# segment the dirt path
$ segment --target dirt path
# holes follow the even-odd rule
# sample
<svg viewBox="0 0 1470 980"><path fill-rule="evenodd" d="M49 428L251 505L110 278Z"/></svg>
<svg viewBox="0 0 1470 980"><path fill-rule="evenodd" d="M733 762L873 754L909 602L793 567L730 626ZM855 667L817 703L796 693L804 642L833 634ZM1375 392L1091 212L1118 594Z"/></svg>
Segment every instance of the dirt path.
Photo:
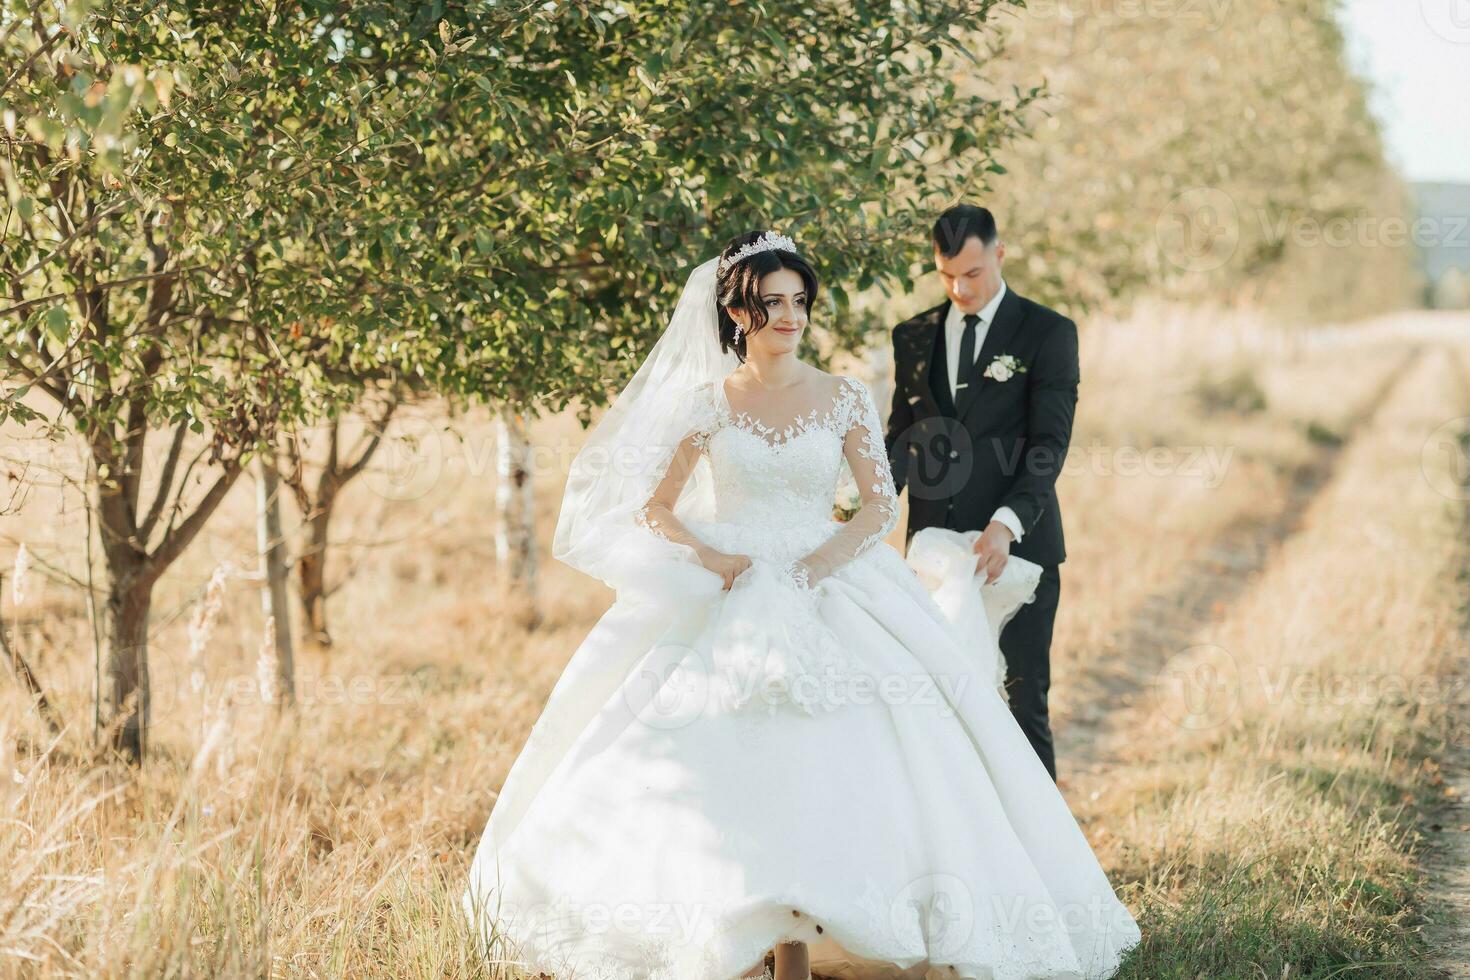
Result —
<svg viewBox="0 0 1470 980"><path fill-rule="evenodd" d="M1425 829L1427 841L1420 866L1426 874L1425 896L1431 906L1423 934L1430 948L1430 963L1446 978L1470 980L1470 716L1470 708L1463 694L1453 707L1457 713L1451 720L1447 753L1440 761L1446 791L1441 805L1436 809ZM1463 645L1455 676L1463 682L1470 678L1470 656L1466 656ZM1466 603L1466 623L1461 635L1470 643L1470 603ZM1464 585L1470 590L1470 560L1462 570ZM1466 533L1470 533L1470 521L1466 521Z"/></svg>
<svg viewBox="0 0 1470 980"><path fill-rule="evenodd" d="M1176 577L1177 587L1147 597L1112 640L1109 650L1078 658L1092 667L1068 681L1079 685L1077 712L1056 721L1054 736L1061 788L1068 794L1086 789L1092 778L1108 768L1114 754L1109 740L1127 716L1129 707L1142 701L1170 656L1191 644L1201 628L1216 619L1265 567L1275 549L1297 531L1309 504L1330 480L1346 447L1386 402L1396 383L1410 374L1425 350L1417 344L1345 421L1340 442L1320 448L1313 457L1293 471L1283 506L1273 514L1242 517L1226 527L1200 557L1188 562Z"/></svg>
<svg viewBox="0 0 1470 980"><path fill-rule="evenodd" d="M1423 932L1430 949L1430 963L1447 979L1470 980L1470 500L1461 510L1460 549L1456 591L1462 597L1459 644L1444 680L1444 690L1450 692L1445 755L1439 760L1445 793L1425 825L1426 846L1420 864L1426 876L1425 897L1431 907ZM1470 396L1470 374L1463 356L1456 356L1462 392Z"/></svg>
<svg viewBox="0 0 1470 980"><path fill-rule="evenodd" d="M1276 548L1297 532L1306 509L1332 478L1344 450L1391 396L1395 382L1410 375L1425 349L1415 346L1347 421L1341 443L1323 448L1294 472L1282 507L1272 515L1243 518L1229 525L1200 557L1190 562L1178 576L1178 588L1147 597L1114 638L1111 649L1128 651L1126 658L1096 656L1083 659L1098 666L1079 677L1081 708L1072 716L1058 721L1055 736L1063 789L1069 794L1088 791L1109 767L1115 754L1109 739L1126 723L1130 706L1141 703L1169 656L1197 641L1200 629L1218 618L1266 566ZM1423 928L1430 951L1429 967L1446 980L1470 980L1470 502L1466 505L1459 537L1463 547L1458 574L1463 597L1461 641L1444 688L1458 695L1451 699L1445 754L1439 761L1445 786L1443 801L1429 816L1422 862L1430 911ZM1465 391L1470 392L1470 374L1459 360Z"/></svg>

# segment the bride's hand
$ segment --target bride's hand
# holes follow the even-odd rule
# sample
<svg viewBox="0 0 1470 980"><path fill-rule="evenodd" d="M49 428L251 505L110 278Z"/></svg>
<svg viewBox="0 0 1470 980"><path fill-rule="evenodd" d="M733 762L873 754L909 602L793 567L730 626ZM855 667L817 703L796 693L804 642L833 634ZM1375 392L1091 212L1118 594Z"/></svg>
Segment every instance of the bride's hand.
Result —
<svg viewBox="0 0 1470 980"><path fill-rule="evenodd" d="M701 555L701 563L709 570L721 576L724 582L723 589L729 591L737 577L751 566L751 559L747 556L738 554L732 555L711 551Z"/></svg>

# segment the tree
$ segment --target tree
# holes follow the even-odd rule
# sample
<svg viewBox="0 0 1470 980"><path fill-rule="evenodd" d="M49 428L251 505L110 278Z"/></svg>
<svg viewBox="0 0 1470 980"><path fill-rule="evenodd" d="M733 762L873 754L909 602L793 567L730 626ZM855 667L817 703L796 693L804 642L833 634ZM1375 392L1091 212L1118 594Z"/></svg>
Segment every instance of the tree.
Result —
<svg viewBox="0 0 1470 980"><path fill-rule="evenodd" d="M444 51L418 48L435 26L376 21L393 38L361 58L338 55L318 16L292 6L263 9L201 4L35 4L23 13L7 7L0 29L6 64L18 66L0 84L5 135L0 167L7 193L0 271L7 290L3 357L23 384L5 393L4 413L18 422L39 419L24 397L33 391L48 394L89 449L107 596L108 725L114 747L133 760L143 757L150 702L146 633L154 585L192 541L238 479L255 448L269 443L280 420L318 413L353 398L356 370L378 367L401 336L395 324L356 319L358 281L335 281L324 255L337 247L328 232L369 221L386 205L362 167L390 165L388 130L414 92L372 84L386 57L424 74L428 86ZM190 65L210 65L214 74L197 79ZM316 346L294 344L309 331Z"/></svg>
<svg viewBox="0 0 1470 980"><path fill-rule="evenodd" d="M955 65L974 61L958 39L983 30L1000 0L909 6L828 0L770 7L721 3L359 3L79 2L3 8L0 49L12 70L0 82L5 199L0 269L8 294L2 354L22 384L5 392L0 411L18 423L40 419L25 396L46 393L90 450L108 595L109 713L117 749L141 759L148 716L147 625L153 586L197 535L258 449L298 422L341 418L370 387L398 377L457 398L483 398L507 409L598 405L626 377L666 318L682 270L732 233L767 224L797 235L822 267L839 315L848 289L903 278L924 249L922 231L935 207L984 184L996 145L1018 130L1017 114L1035 92L988 99L955 91Z"/></svg>
<svg viewBox="0 0 1470 980"><path fill-rule="evenodd" d="M1036 94L1018 92L993 99L956 92L958 68L979 64L961 39L983 31L1003 0L939 4L871 4L831 0L765 6L683 0L655 5L569 4L535 6L501 36L476 28L464 92L447 106L444 126L457 145L403 169L438 205L414 232L435 235L440 256L473 258L433 280L444 287L431 314L458 328L439 352L440 389L514 409L535 404L558 410L579 399L588 411L624 382L666 321L685 272L735 233L771 225L793 235L816 261L830 290L824 322L844 345L859 339L844 314L851 290L905 279L923 251L934 209L985 185L996 145L1015 134L1017 114Z"/></svg>
<svg viewBox="0 0 1470 980"><path fill-rule="evenodd" d="M1405 193L1385 158L1379 129L1367 107L1365 84L1350 71L1333 0L1245 0L1223 5L1094 5L1071 0L1043 0L1008 23L1005 52L969 84L981 91L1045 74L1049 95L1028 108L1029 138L1004 149L993 201L1017 265L1037 298L1080 309L1153 291L1187 301L1250 301L1314 319L1371 312L1410 303L1415 288Z"/></svg>
<svg viewBox="0 0 1470 980"><path fill-rule="evenodd" d="M309 639L321 649L333 644L328 622L326 603L333 589L327 582L330 523L342 491L366 469L381 445L385 431L406 393L395 385L379 391L372 406L366 410L365 431L351 446L342 446L343 419L338 415L327 420L322 437L325 443L318 460L309 459L308 436L297 427L282 435L280 455L284 463L280 476L290 489L302 518L302 535L295 557L298 594Z"/></svg>

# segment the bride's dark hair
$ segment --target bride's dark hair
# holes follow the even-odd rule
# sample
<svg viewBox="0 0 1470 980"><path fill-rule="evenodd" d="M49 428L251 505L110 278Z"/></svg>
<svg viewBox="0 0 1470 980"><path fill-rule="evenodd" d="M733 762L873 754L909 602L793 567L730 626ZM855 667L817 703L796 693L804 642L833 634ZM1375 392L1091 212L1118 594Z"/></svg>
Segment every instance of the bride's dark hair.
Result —
<svg viewBox="0 0 1470 980"><path fill-rule="evenodd" d="M818 293L818 280L812 267L799 255L782 249L771 249L748 257L729 266L717 276L716 290L719 338L722 352L734 350L742 364L746 357L746 339L727 310L732 307L749 311L751 319L750 332L760 330L768 321L765 306L760 299L759 286L764 276L784 268L794 270L803 279L808 312L813 308ZM729 240L721 252L722 259L727 259L746 245L754 243L766 233L763 229L739 235Z"/></svg>

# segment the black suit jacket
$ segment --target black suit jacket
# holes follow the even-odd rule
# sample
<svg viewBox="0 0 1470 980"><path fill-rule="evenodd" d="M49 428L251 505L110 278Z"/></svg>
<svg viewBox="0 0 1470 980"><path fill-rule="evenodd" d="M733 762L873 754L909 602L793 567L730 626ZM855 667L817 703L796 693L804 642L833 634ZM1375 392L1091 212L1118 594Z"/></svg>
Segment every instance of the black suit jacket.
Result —
<svg viewBox="0 0 1470 980"><path fill-rule="evenodd" d="M940 526L962 531L986 528L997 508L1008 505L1021 520L1023 536L1010 553L1044 565L1065 561L1063 526L1054 486L1069 447L1080 374L1076 325L1071 319L1017 294L1008 284L973 367L961 372L958 405L948 391L943 325L950 308L949 300L894 327L895 384L885 440L897 488L909 487L909 513L906 542L922 527ZM982 377L987 366L1002 353L1014 356L1026 370L1004 381Z"/></svg>

